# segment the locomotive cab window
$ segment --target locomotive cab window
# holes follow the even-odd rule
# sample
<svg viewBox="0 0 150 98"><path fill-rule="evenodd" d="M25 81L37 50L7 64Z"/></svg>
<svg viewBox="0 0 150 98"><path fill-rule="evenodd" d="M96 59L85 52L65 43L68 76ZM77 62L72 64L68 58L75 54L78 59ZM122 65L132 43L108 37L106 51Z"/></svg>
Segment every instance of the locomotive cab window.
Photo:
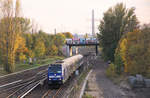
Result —
<svg viewBox="0 0 150 98"><path fill-rule="evenodd" d="M61 73L62 72L62 68L61 65L52 65L49 67L50 73Z"/></svg>

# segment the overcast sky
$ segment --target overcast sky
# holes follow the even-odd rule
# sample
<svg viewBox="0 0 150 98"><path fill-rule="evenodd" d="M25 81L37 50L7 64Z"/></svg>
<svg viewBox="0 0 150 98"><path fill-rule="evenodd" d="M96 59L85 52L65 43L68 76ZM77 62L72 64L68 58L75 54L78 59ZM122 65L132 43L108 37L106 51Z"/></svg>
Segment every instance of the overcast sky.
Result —
<svg viewBox="0 0 150 98"><path fill-rule="evenodd" d="M128 8L131 7L135 7L136 9L136 13L138 18L141 23L146 23L150 22L150 0L21 0L22 9L23 15L24 17L29 18L37 22L38 24L40 29L41 29L48 33L54 33L54 30L56 27L57 31L57 32L61 32L68 31L74 33L90 33L91 31L91 20L92 16L91 14L93 8L95 11L95 26L96 32L98 32L97 27L99 23L99 20L102 19L103 15L104 12L109 8L115 5L120 2L124 2Z"/></svg>

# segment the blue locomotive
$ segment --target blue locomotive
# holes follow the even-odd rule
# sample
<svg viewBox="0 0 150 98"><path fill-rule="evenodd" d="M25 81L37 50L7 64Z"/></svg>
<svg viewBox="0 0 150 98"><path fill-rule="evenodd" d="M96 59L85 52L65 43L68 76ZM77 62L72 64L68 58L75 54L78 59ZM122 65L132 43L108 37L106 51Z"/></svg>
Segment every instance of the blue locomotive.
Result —
<svg viewBox="0 0 150 98"><path fill-rule="evenodd" d="M51 64L48 69L48 83L50 84L54 84L54 83L58 84L62 84L63 77L62 74L62 65L60 64Z"/></svg>
<svg viewBox="0 0 150 98"><path fill-rule="evenodd" d="M65 59L63 61L55 62L54 64L50 64L49 68L48 69L48 83L49 85L56 84L62 84L68 80L69 78L76 70L77 69L82 65L82 60L83 56L79 54Z"/></svg>

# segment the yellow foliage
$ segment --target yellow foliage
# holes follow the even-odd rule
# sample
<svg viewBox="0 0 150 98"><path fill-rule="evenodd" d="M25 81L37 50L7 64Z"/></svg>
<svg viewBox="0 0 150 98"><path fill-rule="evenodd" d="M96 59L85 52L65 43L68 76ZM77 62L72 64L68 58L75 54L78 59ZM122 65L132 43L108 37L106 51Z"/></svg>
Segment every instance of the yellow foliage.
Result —
<svg viewBox="0 0 150 98"><path fill-rule="evenodd" d="M52 55L57 55L58 53L58 48L54 45L52 45L49 50L49 54Z"/></svg>
<svg viewBox="0 0 150 98"><path fill-rule="evenodd" d="M26 47L26 42L24 38L20 36L19 36L15 39L17 39L16 42L16 47L17 51L15 52L22 53L27 53L28 51L28 49Z"/></svg>
<svg viewBox="0 0 150 98"><path fill-rule="evenodd" d="M127 39L125 38L121 40L120 45L120 54L124 63L124 69L125 67L124 71L127 72L127 66L126 57L125 59L126 54L127 46L126 48L127 44Z"/></svg>
<svg viewBox="0 0 150 98"><path fill-rule="evenodd" d="M88 38L88 35L87 32L84 36L84 38Z"/></svg>
<svg viewBox="0 0 150 98"><path fill-rule="evenodd" d="M1 18L0 23L1 21L0 29L1 27L0 31L0 35L1 37L0 42L2 45L2 50L1 48L3 61L4 69L8 72L13 72L15 69L15 55L17 48L18 50L19 44L21 42L17 41L20 39L18 39L21 33L22 33L20 27L20 23L19 25L17 17L19 17L19 13L20 9L19 0L16 1L16 5L14 4L14 0L0 0L1 8Z"/></svg>
<svg viewBox="0 0 150 98"><path fill-rule="evenodd" d="M64 32L66 33L62 33L64 34L66 38L73 38L73 35L69 32Z"/></svg>
<svg viewBox="0 0 150 98"><path fill-rule="evenodd" d="M149 43L145 43L149 38L150 37L144 38L142 37L145 36L141 31L137 30L133 31L135 32L129 32L123 36L116 51L116 52L120 52L118 53L120 54L124 64L124 72L126 72L132 74L141 73L141 74L146 72L147 69L149 65L150 61L150 53L149 49L150 49Z"/></svg>
<svg viewBox="0 0 150 98"><path fill-rule="evenodd" d="M25 56L22 52L19 56L19 60L22 61L26 60L26 54Z"/></svg>
<svg viewBox="0 0 150 98"><path fill-rule="evenodd" d="M36 57L40 57L44 55L46 50L45 47L45 46L44 42L40 41L41 40L38 40L35 45L35 46L34 50L35 54Z"/></svg>
<svg viewBox="0 0 150 98"><path fill-rule="evenodd" d="M107 70L106 71L106 75L111 78L114 77L116 77L117 76L115 68L115 65L114 64L110 64Z"/></svg>
<svg viewBox="0 0 150 98"><path fill-rule="evenodd" d="M35 57L35 53L31 50L29 50L29 57L31 58Z"/></svg>

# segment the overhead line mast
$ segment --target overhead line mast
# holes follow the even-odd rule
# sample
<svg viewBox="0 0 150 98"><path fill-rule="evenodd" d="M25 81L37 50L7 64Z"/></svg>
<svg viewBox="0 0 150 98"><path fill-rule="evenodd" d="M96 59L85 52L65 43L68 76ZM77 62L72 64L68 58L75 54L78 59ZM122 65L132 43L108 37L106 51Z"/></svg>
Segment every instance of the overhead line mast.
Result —
<svg viewBox="0 0 150 98"><path fill-rule="evenodd" d="M92 10L92 36L95 37L95 28L94 15L94 10Z"/></svg>

